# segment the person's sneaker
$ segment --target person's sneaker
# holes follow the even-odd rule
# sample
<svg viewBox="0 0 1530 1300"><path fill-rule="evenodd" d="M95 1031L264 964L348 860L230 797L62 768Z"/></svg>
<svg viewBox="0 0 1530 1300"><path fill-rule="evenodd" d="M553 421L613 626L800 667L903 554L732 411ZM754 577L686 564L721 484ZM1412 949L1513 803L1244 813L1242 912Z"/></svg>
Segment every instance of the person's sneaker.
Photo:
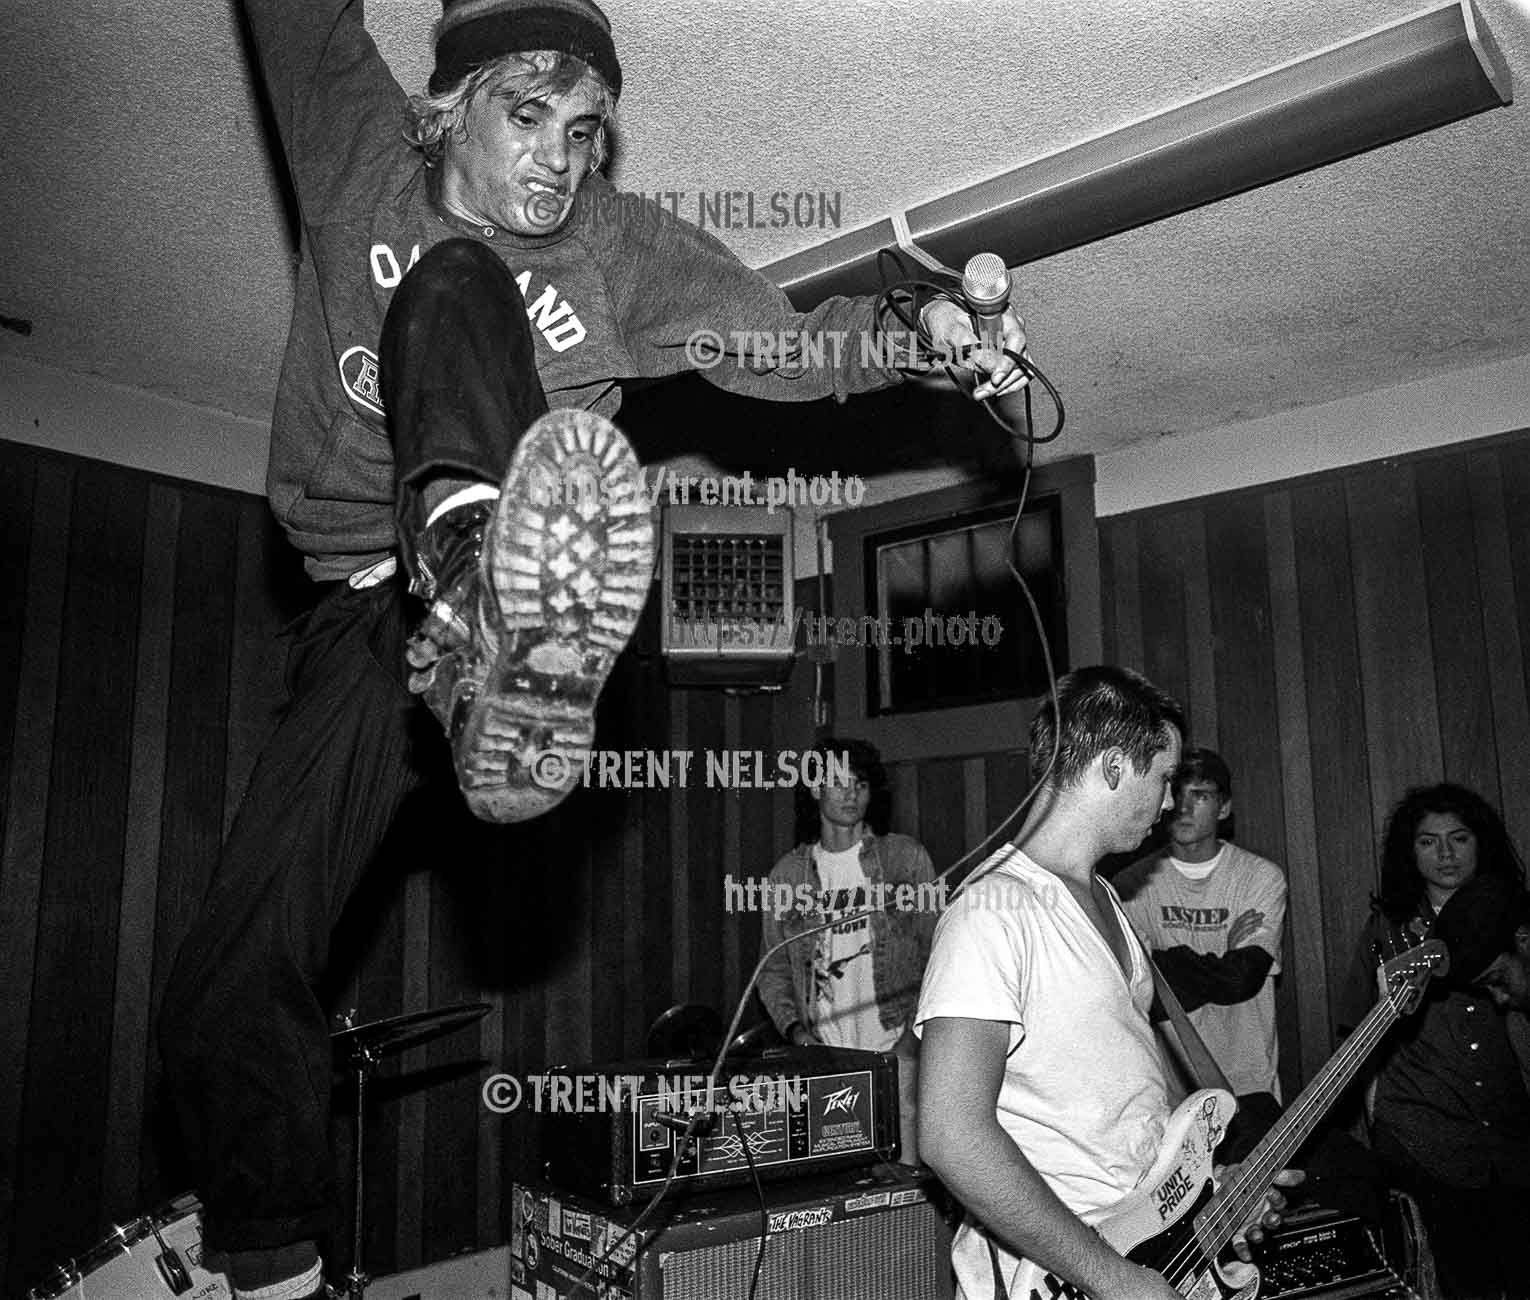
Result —
<svg viewBox="0 0 1530 1300"><path fill-rule="evenodd" d="M427 615L409 645L410 689L420 693L448 731L460 787L471 810L485 821L512 822L530 819L553 808L576 787L594 741L594 708L602 687L638 621L653 577L654 527L637 457L616 426L594 412L558 409L536 420L518 444L497 501L472 503L447 512L416 539L416 589L427 601Z"/></svg>

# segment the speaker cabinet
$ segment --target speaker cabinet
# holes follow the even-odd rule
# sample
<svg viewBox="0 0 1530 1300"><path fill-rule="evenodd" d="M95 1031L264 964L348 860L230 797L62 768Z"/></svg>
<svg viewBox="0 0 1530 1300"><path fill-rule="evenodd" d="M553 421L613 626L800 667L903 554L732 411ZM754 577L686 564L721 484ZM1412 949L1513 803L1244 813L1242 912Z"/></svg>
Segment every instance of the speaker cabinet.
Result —
<svg viewBox="0 0 1530 1300"><path fill-rule="evenodd" d="M514 1187L511 1246L511 1294L514 1300L572 1300L573 1295L611 1300L717 1300L748 1297L761 1241L761 1205L753 1189L732 1189L662 1201L654 1218L619 1245L640 1207L616 1207L543 1184L518 1184ZM900 1167L886 1166L854 1176L815 1177L765 1187L765 1248L755 1300L951 1300L955 1289L950 1266L951 1224L937 1187Z"/></svg>

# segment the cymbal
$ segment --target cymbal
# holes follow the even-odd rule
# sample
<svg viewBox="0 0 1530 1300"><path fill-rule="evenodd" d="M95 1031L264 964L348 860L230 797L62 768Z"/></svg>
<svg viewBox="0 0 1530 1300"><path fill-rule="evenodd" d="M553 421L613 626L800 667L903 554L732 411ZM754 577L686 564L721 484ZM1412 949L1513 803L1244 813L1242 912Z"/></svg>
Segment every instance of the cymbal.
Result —
<svg viewBox="0 0 1530 1300"><path fill-rule="evenodd" d="M480 1002L459 1004L418 1012L408 1013L335 1031L331 1036L334 1050L352 1053L369 1051L380 1054L402 1049L463 1027L480 1019L492 1009L491 1003Z"/></svg>

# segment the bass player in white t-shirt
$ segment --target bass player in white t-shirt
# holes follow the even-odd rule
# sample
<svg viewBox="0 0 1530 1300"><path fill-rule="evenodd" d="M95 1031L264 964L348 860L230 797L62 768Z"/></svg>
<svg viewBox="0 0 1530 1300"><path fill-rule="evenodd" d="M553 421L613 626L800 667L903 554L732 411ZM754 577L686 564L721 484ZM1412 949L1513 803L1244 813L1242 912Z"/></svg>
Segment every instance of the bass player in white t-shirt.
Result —
<svg viewBox="0 0 1530 1300"><path fill-rule="evenodd" d="M1184 731L1182 710L1163 692L1129 669L1098 667L1070 672L1038 711L1029 736L1032 779L1046 778L1018 835L978 868L941 917L914 1022L921 1037L920 1150L967 1212L952 1248L960 1300L1059 1295L1107 1300L1223 1294L1207 1277L1191 1278L1192 1252L1149 1267L1129 1259L1094 1228L1123 1205L1168 1223L1200 1200L1201 1188L1184 1178L1156 1176L1184 1148L1206 1166L1230 1097L1198 1093L1171 1114L1159 1055L1148 1017L1154 987L1146 957L1114 893L1094 868L1107 855L1135 850L1167 807ZM1223 1236L1247 1259L1247 1241L1277 1222L1282 1196L1262 1182ZM1290 1186L1302 1175L1284 1170L1273 1181Z"/></svg>

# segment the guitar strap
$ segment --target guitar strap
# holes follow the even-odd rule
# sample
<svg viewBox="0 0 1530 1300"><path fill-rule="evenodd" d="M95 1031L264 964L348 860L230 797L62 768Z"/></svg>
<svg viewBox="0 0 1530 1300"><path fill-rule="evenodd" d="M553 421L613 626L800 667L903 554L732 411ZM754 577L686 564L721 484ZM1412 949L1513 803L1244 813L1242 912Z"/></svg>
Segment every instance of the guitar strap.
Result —
<svg viewBox="0 0 1530 1300"><path fill-rule="evenodd" d="M1122 923L1126 931L1138 945L1151 974L1157 997L1176 1031L1189 1068L1198 1088L1211 1088L1233 1093L1233 1088L1188 1017L1182 1005L1153 959L1151 951L1129 924ZM993 1276L993 1300L1011 1300L1004 1280L998 1251L992 1238L985 1233L984 1237L989 1253ZM1117 900L1117 918L1124 915Z"/></svg>
<svg viewBox="0 0 1530 1300"><path fill-rule="evenodd" d="M1153 960L1150 951L1143 944L1143 949L1153 980L1156 994L1175 1029L1189 1069L1198 1088L1213 1088L1232 1093L1233 1089L1225 1074L1217 1064L1168 983Z"/></svg>
<svg viewBox="0 0 1530 1300"><path fill-rule="evenodd" d="M1106 881L1106 888L1114 902L1117 916L1125 931L1138 946L1147 964L1158 1000L1175 1030L1184 1056L1183 1064L1189 1071L1198 1089L1220 1089L1236 1096L1231 1084L1189 1019L1179 1000L1153 959L1151 950L1127 919L1119 898L1112 886Z"/></svg>
<svg viewBox="0 0 1530 1300"><path fill-rule="evenodd" d="M988 1247L993 1274L994 1289L993 1300L1009 1300L1009 1293L1004 1281L997 1249L991 1237L985 1235L985 1240Z"/></svg>

